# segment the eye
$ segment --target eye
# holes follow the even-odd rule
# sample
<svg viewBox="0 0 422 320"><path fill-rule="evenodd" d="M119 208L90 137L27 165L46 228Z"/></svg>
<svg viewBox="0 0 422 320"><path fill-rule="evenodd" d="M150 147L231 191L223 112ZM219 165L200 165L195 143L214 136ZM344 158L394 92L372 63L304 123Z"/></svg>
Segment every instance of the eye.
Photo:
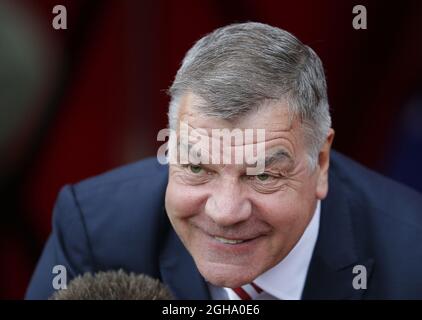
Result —
<svg viewBox="0 0 422 320"><path fill-rule="evenodd" d="M193 165L191 164L188 166L190 171L195 174L197 174L201 172L203 170L201 166L197 165Z"/></svg>
<svg viewBox="0 0 422 320"><path fill-rule="evenodd" d="M282 181L282 177L277 175L277 176L270 173L265 173L265 172L260 174L252 176L249 178L257 185L264 186L271 187L269 186L274 186L280 184Z"/></svg>
<svg viewBox="0 0 422 320"><path fill-rule="evenodd" d="M268 174L264 173L260 174L255 177L260 181L266 181L271 177Z"/></svg>

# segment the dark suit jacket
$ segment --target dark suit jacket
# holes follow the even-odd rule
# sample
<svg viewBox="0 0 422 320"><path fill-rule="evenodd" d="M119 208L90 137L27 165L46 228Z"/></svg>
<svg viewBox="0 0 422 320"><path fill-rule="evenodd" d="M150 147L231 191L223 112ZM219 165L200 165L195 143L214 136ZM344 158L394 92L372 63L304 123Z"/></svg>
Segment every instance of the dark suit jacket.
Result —
<svg viewBox="0 0 422 320"><path fill-rule="evenodd" d="M46 299L52 294L53 265L66 265L69 280L80 273L123 268L127 271L147 274L164 282L178 299L210 299L208 290L190 255L179 240L169 222L164 209L164 198L168 175L168 168L157 163L156 159L151 158L112 171L76 184L66 186L60 191L53 215L53 229L34 273L26 295L27 299ZM419 193L375 173L336 152L332 152L329 176L329 194L322 204L319 235L310 265L302 299L392 299L401 298L422 299L422 197ZM367 271L367 289L354 289L352 283L356 274L352 273L354 265L364 265Z"/></svg>

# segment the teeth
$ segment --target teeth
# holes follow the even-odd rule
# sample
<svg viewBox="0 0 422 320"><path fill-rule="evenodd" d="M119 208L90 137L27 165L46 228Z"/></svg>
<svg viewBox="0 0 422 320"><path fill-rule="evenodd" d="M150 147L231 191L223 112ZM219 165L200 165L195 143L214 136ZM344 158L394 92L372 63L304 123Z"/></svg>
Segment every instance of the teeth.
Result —
<svg viewBox="0 0 422 320"><path fill-rule="evenodd" d="M238 244L244 242L244 240L233 240L220 237L214 236L215 239L220 242L227 244Z"/></svg>

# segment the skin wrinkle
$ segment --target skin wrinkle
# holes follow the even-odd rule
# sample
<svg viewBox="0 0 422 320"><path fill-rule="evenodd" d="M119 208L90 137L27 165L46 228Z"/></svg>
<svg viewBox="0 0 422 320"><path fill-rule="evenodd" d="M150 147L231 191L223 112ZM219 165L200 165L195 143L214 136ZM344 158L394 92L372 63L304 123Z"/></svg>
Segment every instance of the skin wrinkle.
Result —
<svg viewBox="0 0 422 320"><path fill-rule="evenodd" d="M295 124L289 120L287 126L285 122L274 122L265 128L265 135L270 137L265 139L267 143L275 141L278 139L284 139L288 145L287 151L291 154L295 154L294 145L298 143L296 135L293 135L293 143L281 136L283 133L292 132L299 125ZM212 129L220 129L216 127L207 128L208 118L200 113L193 107L193 111L189 110L185 116L180 116L181 121L183 121L188 124L189 129L194 130L203 130L207 132L208 137L212 137ZM254 128L254 122L250 120L250 115L245 115L245 117L230 123L229 129L236 128L243 129ZM254 111L256 112L251 114L256 117L268 117L267 109L275 106L275 102L271 102ZM290 112L287 107L280 108L275 111L273 117L281 117L286 119L290 119ZM193 103L199 98L191 94L183 98L182 102L186 104ZM237 142L236 139L230 139L232 145ZM253 143L258 142L254 134ZM192 125L192 122L198 122L197 126ZM243 145L244 146L251 145L244 143Z"/></svg>
<svg viewBox="0 0 422 320"><path fill-rule="evenodd" d="M295 163L294 158L284 149L286 148L276 147L275 151L271 149L269 153L268 151L264 162L266 168L270 169L270 167L277 165L284 167L284 171L286 174L291 170ZM188 143L187 150L183 144L177 143L177 149L190 154L191 151L193 147L193 145ZM201 163L204 168L210 168L212 169L217 162L213 162L211 159L210 163L205 164ZM201 149L201 153L202 151L206 152L209 157L213 159L211 153L206 150ZM252 167L256 167L257 162L248 165ZM198 157L195 157L195 160L199 161ZM226 164L218 164L224 167Z"/></svg>

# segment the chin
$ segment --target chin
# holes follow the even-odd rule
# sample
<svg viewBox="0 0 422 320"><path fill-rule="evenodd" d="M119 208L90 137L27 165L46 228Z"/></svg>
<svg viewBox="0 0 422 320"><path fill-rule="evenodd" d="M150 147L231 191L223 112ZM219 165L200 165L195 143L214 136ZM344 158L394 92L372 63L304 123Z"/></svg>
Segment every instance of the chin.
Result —
<svg viewBox="0 0 422 320"><path fill-rule="evenodd" d="M234 266L221 264L207 263L198 263L197 266L199 271L204 278L210 283L216 286L222 287L235 288L249 283L253 281L259 274L259 272L254 272L249 268L245 266Z"/></svg>

